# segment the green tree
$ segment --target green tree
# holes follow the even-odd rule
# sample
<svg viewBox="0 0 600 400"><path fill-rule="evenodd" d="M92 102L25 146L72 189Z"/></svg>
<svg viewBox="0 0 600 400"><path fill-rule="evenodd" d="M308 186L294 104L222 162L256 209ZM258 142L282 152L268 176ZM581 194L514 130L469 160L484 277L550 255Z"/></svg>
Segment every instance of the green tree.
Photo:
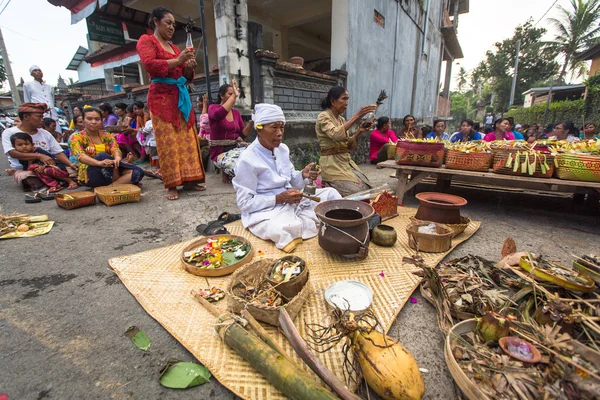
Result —
<svg viewBox="0 0 600 400"><path fill-rule="evenodd" d="M559 76L559 81L564 82L565 73L569 71L578 77L585 73L586 69L584 60L578 60L574 57L576 53L584 50L597 42L600 31L598 24L600 20L600 0L570 0L571 10L566 9L561 6L557 6L561 14L559 18L552 18L548 20L558 31L551 45L554 50L565 58Z"/></svg>
<svg viewBox="0 0 600 400"><path fill-rule="evenodd" d="M457 78L456 77L459 92L463 92L463 90L467 83L468 75L468 74L464 67L461 66Z"/></svg>
<svg viewBox="0 0 600 400"><path fill-rule="evenodd" d="M516 54L517 40L521 40L519 66L515 100L516 105L523 103L522 93L531 88L534 83L547 79L553 75L558 68L552 48L540 40L547 30L543 28L534 28L531 18L522 25L517 26L513 37L494 44L494 49L487 52L485 60L475 69L474 73L491 86L494 96L494 106L496 111L505 112L508 107L514 70L514 62Z"/></svg>

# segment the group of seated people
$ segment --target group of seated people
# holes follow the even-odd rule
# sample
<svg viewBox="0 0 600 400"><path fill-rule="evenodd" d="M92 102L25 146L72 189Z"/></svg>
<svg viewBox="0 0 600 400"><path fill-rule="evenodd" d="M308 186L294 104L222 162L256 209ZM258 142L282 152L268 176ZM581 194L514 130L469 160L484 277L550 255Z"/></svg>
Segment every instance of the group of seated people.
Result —
<svg viewBox="0 0 600 400"><path fill-rule="evenodd" d="M396 135L391 129L391 122L389 118L384 116L378 119L376 129L371 132L370 141L370 163L375 164L388 159L388 148L395 145L399 138L432 139L454 143L459 142L482 140L489 142L497 140L525 140L532 143L538 140L551 139L573 141L599 139L595 124L591 122L585 123L583 134L579 131L571 121L558 122L554 124L549 124L545 129L541 129L537 124L525 125L515 124L512 118L500 118L495 121L492 128L485 128L482 133L480 124L468 119L461 121L460 130L450 135L446 131L446 122L442 120L435 120L432 127L426 126L421 129L414 128L414 117L407 115L404 119L400 134ZM413 133L407 136L405 132Z"/></svg>
<svg viewBox="0 0 600 400"><path fill-rule="evenodd" d="M58 138L42 126L48 127L44 120L44 115L48 109L45 103L24 103L18 109L20 124L2 132L2 143L4 152L8 157L10 167L7 171L22 189L35 192L26 196L26 202L38 202L43 192L47 195L61 190L65 187L69 189L77 189L78 183L91 187L105 186L114 183L126 183L139 184L144 175L144 171L133 163L131 155L125 159L115 137L111 134L106 132L103 126L103 111L89 107L82 110L73 119L73 130ZM69 142L69 158L59 142Z"/></svg>

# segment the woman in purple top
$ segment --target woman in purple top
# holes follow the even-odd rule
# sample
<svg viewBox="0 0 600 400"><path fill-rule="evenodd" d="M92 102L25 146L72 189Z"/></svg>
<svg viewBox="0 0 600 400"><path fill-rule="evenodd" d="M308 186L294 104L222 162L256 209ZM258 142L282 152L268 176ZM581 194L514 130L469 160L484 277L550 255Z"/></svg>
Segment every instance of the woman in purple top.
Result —
<svg viewBox="0 0 600 400"><path fill-rule="evenodd" d="M394 132L391 129L391 123L389 117L381 116L377 122L377 129L373 130L370 135L370 163L375 164L388 160L387 150L390 145L390 141L397 143L398 139Z"/></svg>
<svg viewBox="0 0 600 400"><path fill-rule="evenodd" d="M515 140L514 135L509 131L510 125L510 121L506 118L499 118L494 123L494 131L484 136L484 140L487 142L498 140Z"/></svg>
<svg viewBox="0 0 600 400"><path fill-rule="evenodd" d="M116 126L118 122L119 118L113 111L113 109L111 105L107 103L103 103L98 106L102 114L102 119L103 127L112 126Z"/></svg>
<svg viewBox="0 0 600 400"><path fill-rule="evenodd" d="M221 169L223 182L229 183L234 175L235 164L245 146L243 139L248 136L254 126L252 120L245 126L240 113L233 108L239 94L234 81L232 81L232 85L226 84L222 85L219 90L220 104L211 104L208 108L208 113L210 129L210 158L214 161L217 168Z"/></svg>

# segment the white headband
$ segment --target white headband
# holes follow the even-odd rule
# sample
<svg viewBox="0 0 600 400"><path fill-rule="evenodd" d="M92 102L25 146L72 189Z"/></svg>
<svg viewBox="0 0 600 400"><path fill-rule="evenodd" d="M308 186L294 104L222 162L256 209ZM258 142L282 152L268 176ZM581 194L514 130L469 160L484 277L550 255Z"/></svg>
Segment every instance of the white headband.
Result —
<svg viewBox="0 0 600 400"><path fill-rule="evenodd" d="M282 110L279 106L271 104L264 103L260 103L255 105L255 111L253 115L252 114L252 119L256 125L262 125L271 123L276 122L286 122L284 114Z"/></svg>
<svg viewBox="0 0 600 400"><path fill-rule="evenodd" d="M39 66L35 65L32 65L29 69L30 74L35 70L37 70L35 69L41 70Z"/></svg>

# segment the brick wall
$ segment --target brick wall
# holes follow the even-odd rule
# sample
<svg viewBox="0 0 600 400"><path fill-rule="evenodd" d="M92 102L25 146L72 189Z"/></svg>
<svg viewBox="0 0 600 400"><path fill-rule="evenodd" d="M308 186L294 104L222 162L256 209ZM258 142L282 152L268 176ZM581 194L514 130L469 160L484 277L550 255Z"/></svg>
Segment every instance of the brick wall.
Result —
<svg viewBox="0 0 600 400"><path fill-rule="evenodd" d="M285 110L312 111L321 111L320 103L322 98L326 96L327 92L318 92L294 89L282 87L274 87L274 102Z"/></svg>

